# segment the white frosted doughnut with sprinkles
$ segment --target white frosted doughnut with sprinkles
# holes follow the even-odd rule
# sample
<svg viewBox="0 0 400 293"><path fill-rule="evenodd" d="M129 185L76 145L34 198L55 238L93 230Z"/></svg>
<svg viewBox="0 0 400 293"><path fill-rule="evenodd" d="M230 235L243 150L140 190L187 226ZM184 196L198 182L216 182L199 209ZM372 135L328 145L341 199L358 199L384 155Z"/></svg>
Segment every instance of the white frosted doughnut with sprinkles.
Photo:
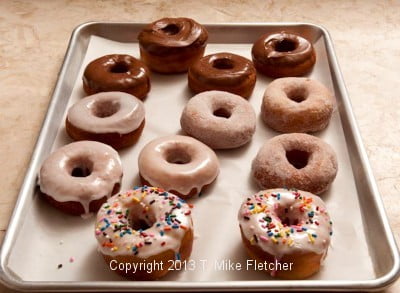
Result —
<svg viewBox="0 0 400 293"><path fill-rule="evenodd" d="M256 261L263 262L278 262L290 269L267 270L273 276L286 279L304 279L317 272L320 268L321 262L326 256L332 233L332 224L324 203L319 197L308 192L298 190L278 189L270 189L261 191L245 200L238 213L238 218L243 242L250 257Z"/></svg>
<svg viewBox="0 0 400 293"><path fill-rule="evenodd" d="M173 194L167 192L160 188L143 186L111 197L100 209L97 216L95 231L99 249L111 269L124 267L124 269L116 269L115 271L131 279L140 280L150 280L157 279L168 273L168 269L175 260L186 260L190 257L193 240L193 225L191 215L191 208L184 200ZM151 273L146 266L151 262L155 268ZM134 264L130 270L123 265L118 264Z"/></svg>

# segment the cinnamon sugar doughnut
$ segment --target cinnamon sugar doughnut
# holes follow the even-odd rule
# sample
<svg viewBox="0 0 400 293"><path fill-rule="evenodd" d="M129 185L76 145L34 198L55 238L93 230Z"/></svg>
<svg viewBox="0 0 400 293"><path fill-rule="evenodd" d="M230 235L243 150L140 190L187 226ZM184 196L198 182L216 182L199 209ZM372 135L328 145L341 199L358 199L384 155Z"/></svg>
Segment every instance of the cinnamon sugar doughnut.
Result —
<svg viewBox="0 0 400 293"><path fill-rule="evenodd" d="M327 127L331 118L335 102L334 97L328 89L318 81L307 78L288 77L275 80L268 85L265 91L261 109L261 115L263 120L268 126L277 131L286 133L297 132L314 132L319 131Z"/></svg>
<svg viewBox="0 0 400 293"><path fill-rule="evenodd" d="M330 146L319 138L307 134L297 133L290 134L282 134L271 139L264 144L259 151L252 164L252 173L259 186L265 189L284 187L290 188L294 188L310 192L315 194L319 194L327 190L329 186L336 176L337 172L337 161L336 154Z"/></svg>
<svg viewBox="0 0 400 293"><path fill-rule="evenodd" d="M183 130L190 135L198 139L209 146L214 149L228 149L240 147L250 141L255 131L256 119L255 113L250 103L241 97L227 92L219 91L208 91L199 94L190 99L183 111L180 122Z"/></svg>

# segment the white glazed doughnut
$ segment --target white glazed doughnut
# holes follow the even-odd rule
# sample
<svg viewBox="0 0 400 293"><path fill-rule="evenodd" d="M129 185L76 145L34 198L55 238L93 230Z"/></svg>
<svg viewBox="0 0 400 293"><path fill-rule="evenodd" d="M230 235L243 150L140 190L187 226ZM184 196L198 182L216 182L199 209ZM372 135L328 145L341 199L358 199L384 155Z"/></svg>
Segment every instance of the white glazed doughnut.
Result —
<svg viewBox="0 0 400 293"><path fill-rule="evenodd" d="M144 127L145 113L143 102L128 93L118 92L103 92L86 97L80 100L71 107L68 111L66 122L66 130L69 136L76 140L94 140L108 144L118 149L134 144L139 137Z"/></svg>
<svg viewBox="0 0 400 293"><path fill-rule="evenodd" d="M271 189L261 191L245 200L238 213L238 219L244 244L250 256L257 261L278 262L289 265L291 269L271 270L267 271L273 276L292 279L303 279L317 272L320 268L321 263L327 253L332 233L332 224L324 203L319 197L305 191L282 189Z"/></svg>
<svg viewBox="0 0 400 293"><path fill-rule="evenodd" d="M60 148L54 152L44 161L39 173L39 181L40 189L43 195L51 204L67 213L76 214L86 214L90 212L96 212L102 203L113 194L119 191L122 175L122 168L120 158L117 152L112 148L102 143L91 141L80 141L71 143Z"/></svg>
<svg viewBox="0 0 400 293"><path fill-rule="evenodd" d="M146 145L139 154L138 165L141 178L143 184L160 187L170 192L172 192L184 198L200 193L203 188L213 182L219 173L219 163L216 155L213 150L201 142L191 137L179 135L171 135L169 136L157 138Z"/></svg>
<svg viewBox="0 0 400 293"><path fill-rule="evenodd" d="M180 198L159 188L143 186L145 187L135 187L134 189L112 197L101 207L98 213L95 230L99 250L103 255L109 267L118 267L118 263L137 264L156 261L164 263L163 268L155 267L153 272L146 272L146 267L133 271L115 270L128 278L148 280L160 278L167 273L172 261L179 260L183 261L190 257L193 239L193 226L190 207Z"/></svg>
<svg viewBox="0 0 400 293"><path fill-rule="evenodd" d="M221 91L207 91L196 95L190 99L182 113L181 120L181 128L188 134L196 138L214 149L227 149L239 147L247 143L252 137L255 131L256 115L251 105L248 101L237 95Z"/></svg>
<svg viewBox="0 0 400 293"><path fill-rule="evenodd" d="M85 97L80 100L71 107L68 111L67 119L78 128L95 133L113 133L126 134L138 128L143 121L145 114L143 102L128 93L118 92L104 92Z"/></svg>

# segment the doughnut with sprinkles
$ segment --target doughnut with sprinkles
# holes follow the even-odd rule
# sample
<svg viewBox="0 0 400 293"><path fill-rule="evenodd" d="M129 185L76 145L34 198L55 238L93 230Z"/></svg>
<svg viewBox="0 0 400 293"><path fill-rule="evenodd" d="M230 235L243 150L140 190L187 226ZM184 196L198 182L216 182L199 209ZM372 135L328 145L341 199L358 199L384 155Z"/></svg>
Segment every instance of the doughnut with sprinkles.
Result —
<svg viewBox="0 0 400 293"><path fill-rule="evenodd" d="M238 217L243 243L250 257L256 261L289 263L293 264L291 270L267 271L272 276L285 279L304 279L318 272L322 262L326 256L332 233L332 223L323 201L317 196L305 191L282 189L272 189L261 191L252 196L245 199L238 213Z"/></svg>
<svg viewBox="0 0 400 293"><path fill-rule="evenodd" d="M168 273L169 264L176 260L184 261L190 257L193 241L193 225L191 215L191 206L179 197L160 188L143 186L111 197L100 209L97 216L95 231L99 249L110 268L125 277L136 280L152 280L161 278ZM146 269L148 263L154 263L158 268L150 271ZM125 264L132 264L131 269L121 269Z"/></svg>

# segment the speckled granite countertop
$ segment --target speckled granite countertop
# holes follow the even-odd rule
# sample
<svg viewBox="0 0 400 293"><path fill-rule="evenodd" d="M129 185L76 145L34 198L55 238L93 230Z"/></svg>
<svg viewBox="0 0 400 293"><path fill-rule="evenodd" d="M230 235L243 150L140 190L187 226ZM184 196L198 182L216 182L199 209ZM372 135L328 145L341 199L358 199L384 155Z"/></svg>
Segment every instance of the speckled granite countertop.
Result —
<svg viewBox="0 0 400 293"><path fill-rule="evenodd" d="M0 242L3 237L36 139L43 120L72 30L78 24L89 21L119 21L148 22L166 16L185 16L193 18L200 22L272 22L276 21L311 22L325 26L331 34L354 110L378 186L382 195L390 222L398 241L400 230L400 207L397 203L400 191L400 15L400 1L338 1L334 0L326 1L261 1L257 0L195 1L186 0L176 1L109 1L73 0L12 1L0 1L0 158L1 167L0 172ZM400 292L399 281L386 292ZM0 292L9 290L0 287Z"/></svg>

